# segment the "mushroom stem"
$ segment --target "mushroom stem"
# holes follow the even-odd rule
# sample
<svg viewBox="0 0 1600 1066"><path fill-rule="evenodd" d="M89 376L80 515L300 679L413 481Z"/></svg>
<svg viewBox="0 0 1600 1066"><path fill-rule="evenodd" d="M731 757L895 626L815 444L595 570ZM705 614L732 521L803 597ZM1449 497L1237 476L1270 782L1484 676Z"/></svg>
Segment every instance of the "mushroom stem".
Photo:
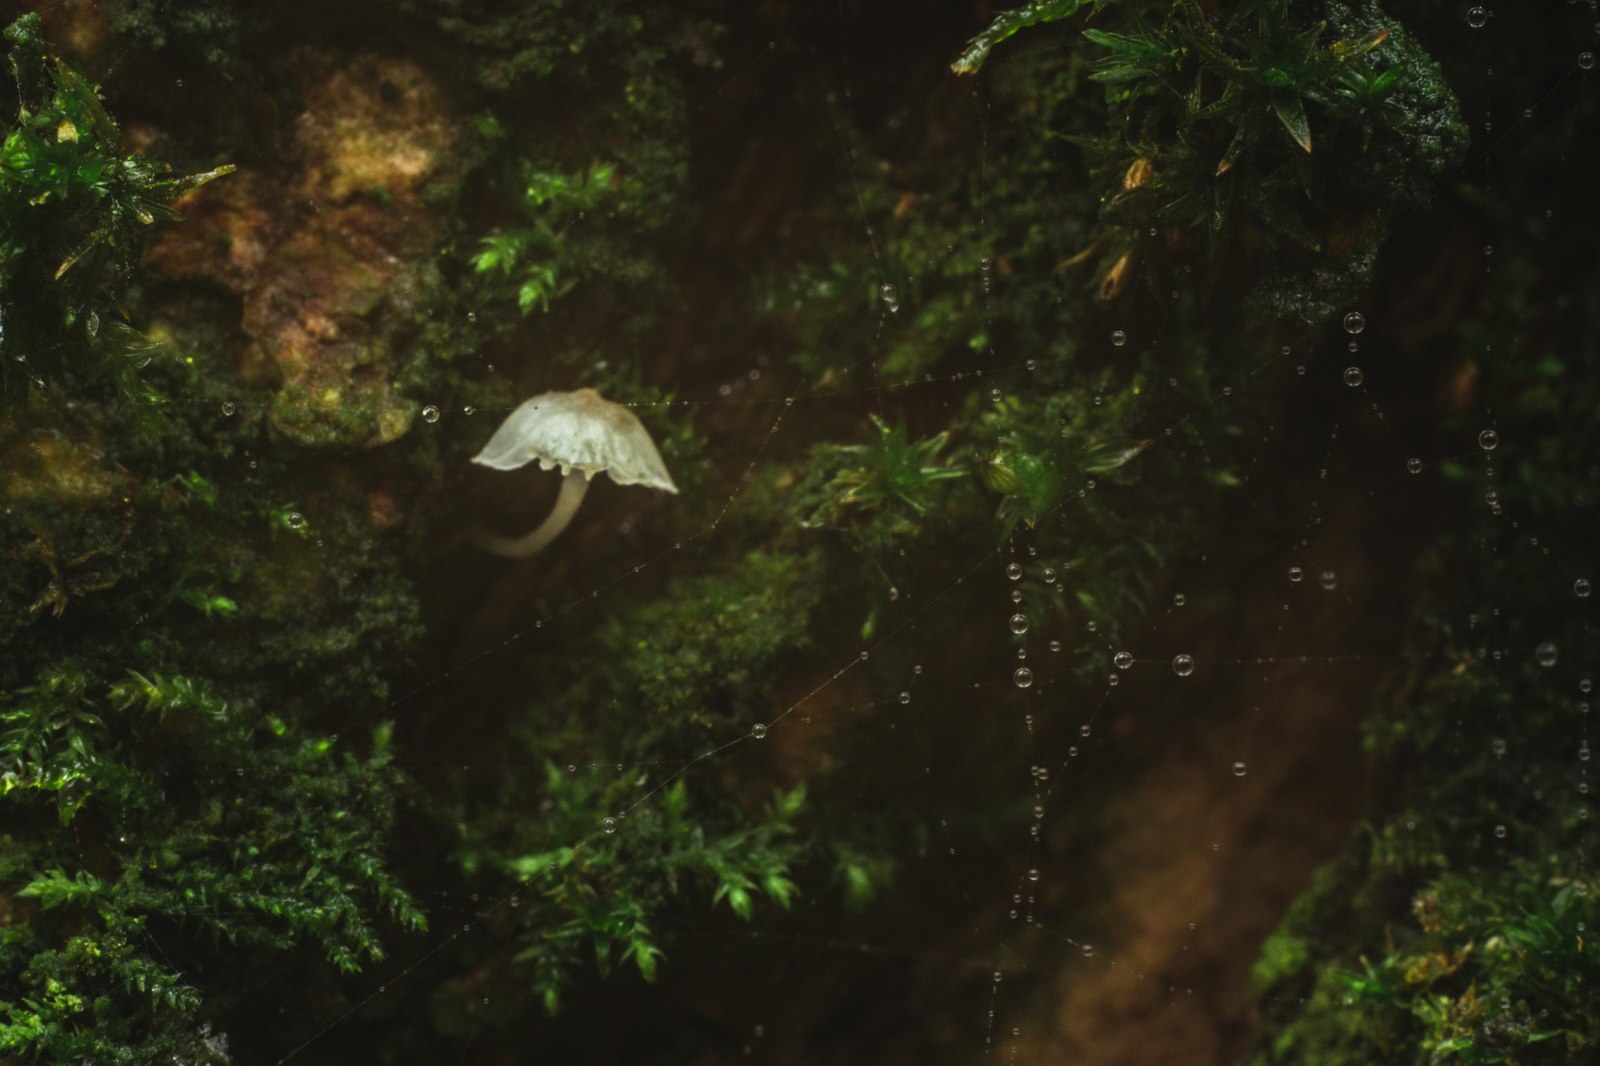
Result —
<svg viewBox="0 0 1600 1066"><path fill-rule="evenodd" d="M484 549L502 557L520 559L532 557L551 543L569 524L579 507L589 487L590 477L580 470L572 470L564 475L559 493L551 511L544 521L531 532L520 537L508 538L480 531L474 537L477 544Z"/></svg>

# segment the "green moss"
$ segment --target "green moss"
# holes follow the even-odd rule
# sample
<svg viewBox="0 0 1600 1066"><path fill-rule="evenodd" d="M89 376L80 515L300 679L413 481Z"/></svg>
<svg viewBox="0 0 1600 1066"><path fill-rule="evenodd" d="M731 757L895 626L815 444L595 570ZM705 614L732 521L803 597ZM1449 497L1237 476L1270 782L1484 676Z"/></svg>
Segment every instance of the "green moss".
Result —
<svg viewBox="0 0 1600 1066"><path fill-rule="evenodd" d="M1540 546L1588 543L1596 515L1591 459L1596 433L1591 336L1598 318L1593 259L1582 236L1569 242L1525 210L1528 203L1559 202L1571 233L1587 233L1595 211L1588 190L1531 165L1507 168L1491 202L1466 189L1437 194L1436 211L1473 229L1472 242L1520 249L1495 264L1494 299L1464 312L1449 339L1469 353L1450 370L1492 404L1502 446L1492 454L1494 509L1481 505L1481 467L1468 461L1446 462L1440 478L1478 505L1450 512L1418 564L1427 584L1415 610L1436 667L1415 677L1366 723L1367 745L1383 782L1369 829L1351 843L1324 884L1343 886L1331 895L1317 888L1293 910L1273 944L1311 945L1303 961L1276 950L1259 967L1265 1024L1251 1063L1426 1061L1440 1063L1567 1063L1593 1059L1600 1019L1593 990L1600 973L1590 940L1600 889L1584 858L1592 833L1580 735L1592 681L1582 664L1593 661L1595 645L1569 572L1531 545L1527 531L1536 526ZM1511 66L1497 62L1495 93L1521 91L1497 80L1503 68L1530 94L1564 75L1553 23L1509 20L1497 25L1497 47ZM1552 316L1547 358L1504 357L1557 271L1567 271L1561 315ZM1439 40L1458 30L1459 18L1395 3L1419 35ZM1524 142L1525 159L1561 156L1569 149L1558 124ZM1467 415L1446 415L1440 439L1473 440L1484 427L1478 402ZM1456 134L1416 127L1416 175L1436 147ZM1541 666L1534 649L1548 641L1561 649L1559 666ZM1593 123L1594 105L1586 100L1568 118ZM1540 237L1518 246L1531 224Z"/></svg>
<svg viewBox="0 0 1600 1066"><path fill-rule="evenodd" d="M150 222L179 217L169 204L184 192L231 171L231 166L183 178L171 178L162 163L122 150L118 128L101 103L94 87L79 71L48 53L37 14L18 19L5 30L20 109L0 149L0 235L0 393L9 407L21 406L36 391L65 383L79 389L107 384L123 399L138 402L154 399L139 372L154 355L152 348L126 321L121 306Z"/></svg>
<svg viewBox="0 0 1600 1066"><path fill-rule="evenodd" d="M603 973L624 962L650 981L663 954L651 930L691 904L682 897L692 889L704 903L723 904L739 919L752 919L758 899L786 908L798 891L790 871L819 848L816 826L804 820L805 790L801 785L750 801L737 801L704 774L664 775L654 753L708 743L776 715L769 681L781 661L803 653L823 583L816 556L754 553L716 573L674 582L658 596L607 620L593 635L593 661L607 663L605 671L572 670L568 685L527 709L517 735L522 759L546 767L542 776L509 781L471 815L460 859L471 872L513 878L524 906L505 920L518 945L517 969L552 1010L590 957ZM579 743L594 756L581 765L555 762ZM533 806L543 813L537 820L509 814ZM594 707L627 708L626 713L594 716Z"/></svg>
<svg viewBox="0 0 1600 1066"><path fill-rule="evenodd" d="M1443 876L1420 891L1413 903L1414 922L1375 928L1351 942L1330 941L1330 933L1371 912L1384 898L1371 892L1381 880L1404 883L1381 867L1348 871L1342 886L1327 874L1298 902L1278 933L1267 942L1253 978L1267 1019L1267 1036L1260 1040L1250 1063L1361 1062L1399 1054L1428 1054L1436 1061L1475 1063L1551 1063L1576 1061L1594 1048L1586 990L1600 972L1583 932L1596 918L1592 884L1566 875L1558 860ZM1359 887L1355 898L1337 899L1337 890Z"/></svg>
<svg viewBox="0 0 1600 1066"><path fill-rule="evenodd" d="M263 13L216 0L109 0L103 8L111 30L152 51L173 50L187 57L196 56L209 66L228 72L238 70L245 43L262 30Z"/></svg>
<svg viewBox="0 0 1600 1066"><path fill-rule="evenodd" d="M423 919L386 865L385 848L403 778L390 765L387 727L355 729L363 755L331 734L382 709L388 669L416 633L416 603L390 555L375 552L363 498L337 498L312 514L339 566L305 556L317 543L286 517L293 499L312 500L318 476L249 458L259 420L220 412L220 398L237 395L209 360L143 340L122 317L145 224L192 181L168 179L157 164L119 150L115 127L88 82L46 53L32 18L10 31L24 111L8 137L0 209L6 215L4 345L28 345L25 359L5 348L6 375L24 374L27 409L0 415L0 639L8 649L0 664L0 802L8 812L0 859L10 920L0 931L0 1050L19 1057L115 1063L226 1060L223 1018L272 995L304 945L337 970L352 971L383 957L381 927L420 929Z"/></svg>
<svg viewBox="0 0 1600 1066"><path fill-rule="evenodd" d="M920 149L844 104L784 120L852 160L793 169L838 176L834 198L771 177L785 244L684 251L703 190L688 183L692 68L718 66L721 47L765 47L760 20L730 30L685 11L632 3L498 5L408 0L382 13L397 46L425 37L440 81L470 100L438 173L416 196L439 227L394 277L308 238L295 270L325 267L358 339L349 361L273 395L236 378L240 294L130 288L134 244L109 243L84 306L154 308L171 343L130 379L194 403L119 405L91 380L107 358L48 274L131 193L71 178L43 237L15 260L43 336L73 357L0 433L0 624L8 807L22 824L0 859L26 921L0 937L10 1052L111 1061L207 1056L207 1032L334 1016L327 972L367 967L420 918L384 851L406 780L365 724L382 716L425 622L408 568L433 529L455 528L470 433L430 433L411 419L421 405L507 407L537 388L585 382L644 405L688 500L731 501L707 535L703 507L650 518L662 544L683 538L672 581L650 568L607 590L603 617L572 609L447 677L463 769L437 767L424 725L403 719L400 742L423 736L430 819L414 877L448 907L458 894L516 901L482 919L506 950L448 946L448 981L413 982L379 1042L409 1050L436 1033L486 1035L467 1003L561 1003L584 974L650 981L682 958L663 929L774 917L797 899L865 907L945 816L980 833L1009 823L1016 738L976 739L968 720L934 714L891 736L835 706L803 746L736 738L798 706L793 677L827 676L884 632L898 638L828 693L880 712L925 653L973 643L961 611L923 611L928 584L1019 559L1018 611L1086 636L1066 652L1103 683L1106 658L1241 489L1249 449L1271 419L1243 404L1212 412L1204 433L1184 417L1257 371L1279 320L1317 319L1369 281L1391 216L1430 198L1465 147L1457 104L1421 43L1373 3L1252 3L1207 19L1193 3L1033 4L998 24L963 67L1023 25L1068 47L1010 50L989 67L981 168L950 165L951 119L940 96L905 122L933 133ZM1460 745L1487 745L1512 696L1467 669L1463 681L1370 732L1373 750L1419 772L1338 867L1321 878L1269 943L1254 977L1267 1022L1258 1061L1366 1062L1441 1050L1469 1062L1588 1054L1590 958L1571 936L1592 911L1569 868L1529 858L1564 852L1579 829L1573 809L1497 811L1529 854L1501 869L1461 842L1483 839L1481 797L1498 764L1442 765ZM240 43L323 33L203 4L110 5L113 31L226 68L260 60ZM364 157L331 185L363 221L391 223L406 190L366 165L383 154L357 129ZM40 109L22 123L29 161L127 160L101 125L66 142ZM1496 395L1497 409L1533 418L1573 383L1546 365ZM1583 487L1503 472L1522 503L1548 518ZM595 585L577 563L556 561L534 595L578 604ZM1557 705L1516 690L1540 743L1557 744ZM733 377L764 402L685 406ZM663 331L686 320L737 355L704 353ZM923 767L960 766L958 795L926 795ZM748 484L723 440L764 442ZM478 576L452 559L435 579L472 598ZM854 81L863 64L822 55L816 78ZM40 107L98 107L73 81ZM18 76L50 65L23 33ZM1533 762L1517 769L1554 793L1560 772ZM755 387L747 354L795 400ZM696 270L721 256L756 280ZM771 761L756 775L725 772L734 757ZM1471 641L1446 627L1452 653L1470 664ZM1444 708L1475 708L1467 731ZM146 947L153 930L179 963Z"/></svg>
<svg viewBox="0 0 1600 1066"><path fill-rule="evenodd" d="M873 557L884 557L903 543L934 532L950 508L951 487L946 483L965 477L967 473L943 454L949 443L948 432L919 440L909 440L905 424L892 426L874 414L870 419L876 439L870 443L819 446L808 465L807 480L797 489L795 505L808 527L845 532Z"/></svg>
<svg viewBox="0 0 1600 1066"><path fill-rule="evenodd" d="M739 721L737 715L761 712L768 692L762 683L779 657L806 646L810 616L820 597L818 562L814 557L753 553L725 572L675 583L660 598L605 623L596 634L600 656L616 665L606 678L604 693L640 710L650 723L705 726Z"/></svg>
<svg viewBox="0 0 1600 1066"><path fill-rule="evenodd" d="M1377 3L1289 2L1282 0L1236 5L1225 14L1210 15L1190 0L1171 4L1116 5L1071 45L1094 56L1092 78L1104 84L1114 132L1103 137L1081 129L1062 132L1095 145L1106 202L1102 227L1080 261L1099 263L1099 288L1106 299L1120 298L1136 275L1165 288L1169 279L1195 269L1195 251L1205 247L1213 275L1228 275L1228 291L1236 291L1237 278L1215 266L1221 260L1247 272L1254 282L1251 315L1317 323L1367 284L1387 220L1396 210L1424 202L1440 175L1460 161L1467 142L1465 124L1435 61ZM1061 20L1090 5L1038 2L1003 16L956 70L974 71L990 46L1021 27Z"/></svg>
<svg viewBox="0 0 1600 1066"><path fill-rule="evenodd" d="M193 967L224 949L232 964L304 943L318 943L334 965L350 971L382 955L371 904L405 925L420 927L423 918L383 866L382 851L399 777L388 767L387 726L374 733L370 757L338 756L333 743L249 706L230 705L205 680L134 672L108 686L83 666L57 666L31 684L12 688L14 701L0 720L0 758L15 833L5 838L0 874L21 884L15 895L42 908L28 922L0 930L0 967L10 974L0 1045L22 1054L140 1063L160 1054L197 1054L204 1044L203 1003L214 1016L220 1003L207 1004L198 986L143 934L159 924L173 951L189 947ZM97 843L92 857L81 852L83 811ZM64 833L30 815L49 802ZM182 781L169 776L174 764L188 769Z"/></svg>

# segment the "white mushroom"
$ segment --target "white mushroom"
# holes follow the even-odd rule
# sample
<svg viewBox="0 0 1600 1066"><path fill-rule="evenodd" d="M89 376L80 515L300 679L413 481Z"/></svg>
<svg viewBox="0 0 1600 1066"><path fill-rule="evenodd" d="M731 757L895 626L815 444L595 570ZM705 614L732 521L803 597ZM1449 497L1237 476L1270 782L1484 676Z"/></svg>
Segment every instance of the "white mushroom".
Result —
<svg viewBox="0 0 1600 1066"><path fill-rule="evenodd" d="M507 417L472 462L498 470L511 471L535 461L545 470L560 468L564 478L551 514L536 528L522 537L506 538L480 532L476 541L487 550L507 558L527 558L541 551L563 531L575 514L595 474L604 470L619 485L639 484L676 494L677 489L645 427L629 409L601 397L594 389L586 388L568 392L549 392L525 401Z"/></svg>

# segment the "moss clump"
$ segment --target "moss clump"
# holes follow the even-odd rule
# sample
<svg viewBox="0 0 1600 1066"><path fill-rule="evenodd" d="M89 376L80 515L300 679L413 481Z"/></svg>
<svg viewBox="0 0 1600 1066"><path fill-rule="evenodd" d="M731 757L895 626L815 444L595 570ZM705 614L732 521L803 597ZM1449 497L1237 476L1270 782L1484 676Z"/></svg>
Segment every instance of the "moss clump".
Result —
<svg viewBox="0 0 1600 1066"><path fill-rule="evenodd" d="M8 25L9 65L16 83L17 117L8 127L0 157L0 393L8 406L20 406L36 391L65 383L78 389L100 384L125 399L143 402L153 399L139 373L155 354L153 348L127 321L121 308L150 223L179 217L170 204L185 192L233 170L230 166L183 178L173 178L163 164L123 149L118 128L103 106L94 86L76 69L48 53L37 13Z"/></svg>
<svg viewBox="0 0 1600 1066"><path fill-rule="evenodd" d="M660 597L605 622L595 634L595 660L609 664L605 671L569 670L570 682L530 709L516 725L520 761L545 767L543 774L509 781L462 820L469 828L460 858L468 870L489 874L526 904L500 922L517 943L516 971L554 1011L586 956L596 957L603 973L620 961L653 980L662 951L652 928L690 905L682 897L691 890L749 921L760 898L787 908L798 891L792 871L821 847L817 826L806 816L805 789L801 784L741 805L711 775L668 773L653 753L718 742L729 726L765 722L779 713L766 682L780 661L803 652L821 585L816 557L756 553L717 573L674 583ZM577 743L593 758L563 767L557 761ZM544 812L536 821L510 813L529 809ZM614 708L620 712L595 717L594 707Z"/></svg>
<svg viewBox="0 0 1600 1066"><path fill-rule="evenodd" d="M185 58L198 57L209 66L230 73L240 69L244 44L264 30L264 12L214 0L110 0L103 7L110 30L152 51L174 50Z"/></svg>
<svg viewBox="0 0 1600 1066"><path fill-rule="evenodd" d="M1600 964L1592 944L1600 897L1592 863L1592 805L1586 724L1594 686L1595 634L1575 577L1589 574L1596 511L1592 461L1600 397L1595 388L1596 270L1589 236L1597 220L1588 187L1539 161L1563 159L1570 150L1568 123L1593 130L1598 111L1586 97L1547 127L1529 131L1518 164L1499 172L1492 202L1465 187L1440 194L1433 226L1468 248L1513 249L1455 319L1441 328L1450 366L1440 377L1460 403L1439 428L1440 440L1473 441L1492 423L1498 446L1443 462L1439 479L1468 504L1449 511L1419 566L1427 585L1414 611L1431 666L1414 674L1367 723L1367 740L1383 782L1369 825L1286 918L1257 969L1265 1025L1249 1060L1253 1064L1398 1061L1537 1064L1588 1061L1598 1053ZM1558 23L1514 16L1496 24L1498 54L1514 62L1516 87L1496 82L1494 92L1541 92L1567 70ZM1459 31L1459 18L1397 3L1419 34L1441 39ZM1516 349L1531 317L1545 331L1535 356ZM1531 203L1553 203L1560 225L1526 209Z"/></svg>
<svg viewBox="0 0 1600 1066"><path fill-rule="evenodd" d="M301 1010L284 994L302 964L353 972L384 956L380 927L421 929L425 921L389 868L385 852L404 778L392 768L388 726L372 724L385 705L385 672L415 634L416 602L390 556L377 556L364 506L333 497L309 522L291 501L312 499L316 482L281 460L257 461L259 423L230 402L226 383L200 373L206 358L144 340L124 314L146 223L175 216L167 202L207 178L169 179L160 163L122 151L113 124L86 78L46 52L33 16L8 32L23 107L6 140L0 207L5 216L4 357L11 407L0 419L0 692L0 803L7 812L0 852L5 921L0 931L0 1050L15 1057L131 1064L169 1059L225 1063L232 1021L270 1002ZM308 555L324 546L353 568L335 582Z"/></svg>
<svg viewBox="0 0 1600 1066"><path fill-rule="evenodd" d="M1099 293L1117 300L1139 276L1163 291L1204 257L1209 276L1229 278L1222 290L1236 295L1239 270L1253 281L1253 315L1317 323L1367 284L1387 221L1398 209L1421 204L1440 175L1460 160L1467 142L1466 128L1437 63L1376 2L1270 2L1233 5L1219 14L1189 0L1172 3L1114 5L1072 44L1094 56L1091 78L1105 85L1114 135L1061 131L1095 146L1106 203L1097 240L1075 258L1099 264ZM993 44L1026 25L1055 22L1107 4L1037 3L1002 16L956 69L975 71Z"/></svg>
<svg viewBox="0 0 1600 1066"><path fill-rule="evenodd" d="M806 646L810 617L820 598L818 561L814 557L753 553L726 573L692 579L671 587L663 597L604 624L596 635L601 656L617 663L600 694L642 711L647 720L676 728L724 725L769 706L770 693L761 684L779 657ZM720 693L723 699L707 701L711 693Z"/></svg>
<svg viewBox="0 0 1600 1066"><path fill-rule="evenodd" d="M542 1020L510 1006L488 1026L475 1005L581 1002L591 972L649 980L693 956L674 947L674 927L772 918L803 897L831 930L953 825L981 838L1016 814L1017 737L972 726L971 696L916 690L917 728L893 720L923 663L964 680L1014 652L1005 616L1060 625L1081 672L1103 684L1107 659L1240 491L1274 412L1221 404L1202 432L1187 416L1261 369L1283 319L1319 318L1368 279L1393 215L1424 198L1462 150L1458 111L1427 51L1376 6L1323 3L1033 4L1001 30L1093 13L1092 35L1059 21L1070 47L1022 53L990 68L981 160L952 166L950 143L973 143L971 117L931 82L891 127L826 94L866 64L808 51L803 88L764 86L810 147L776 167L741 143L689 181L694 92L738 97L694 82L727 49L759 55L771 39L762 8L739 9L724 24L638 2L522 5L414 0L384 8L385 53L354 55L336 31L267 13L286 70L276 106L306 109L274 166L215 188L151 261L160 281L128 294L178 341L146 376L191 403L136 409L50 386L3 438L2 682L19 706L5 750L25 824L4 855L30 926L0 944L0 971L22 987L8 1049L103 1059L204 1055L213 1038L341 1017L345 993L326 973L373 966L385 938L421 924L384 850L408 782L388 761L392 694L412 692L394 739L428 789L406 859L413 883L494 933L430 955L430 980L396 983L392 1018L348 1024L399 1059L460 1033L519 1047ZM1584 1050L1581 1011L1539 1030L1481 1006L1486 987L1537 1010L1573 991L1571 871L1526 862L1490 877L1445 849L1456 825L1407 836L1386 822L1373 860L1347 861L1294 914L1261 967L1277 1056L1368 1056L1496 1028L1496 1053ZM683 572L635 571L587 610L601 564L642 558L631 517L524 580L447 554L430 576L438 601L520 596L505 634L447 648L464 608L434 607L433 687L395 688L425 620L406 561L459 514L468 435L412 424L420 406L505 405L540 388L582 384L643 403L667 430L664 448L692 501L639 523ZM113 28L148 46L226 51L241 28L212 6L117 4ZM964 577L1014 563L1020 575L996 625L977 634ZM1440 711L1381 734L1421 759L1453 738ZM1429 908L1393 949L1373 929L1409 921L1412 898ZM1496 898L1532 916L1514 937ZM1481 766L1445 794L1453 804L1484 779ZM47 150L63 150L50 124L30 129ZM714 189L718 169L761 177ZM794 732L747 734L781 715ZM395 54L425 39L426 63ZM1536 947L1490 953L1553 929Z"/></svg>
<svg viewBox="0 0 1600 1066"><path fill-rule="evenodd" d="M108 686L89 665L60 660L34 679L7 678L12 700L0 719L0 761L11 828L0 851L0 875L17 885L11 907L27 918L0 931L0 970L9 974L0 1046L22 1055L134 1063L165 1055L205 1056L209 1019L259 993L278 994L258 976L205 991L211 970L314 943L337 968L353 971L382 956L375 911L416 929L423 918L384 867L383 850L399 778L388 766L388 729L375 731L369 756L337 755L334 743L251 707L230 705L204 680L133 671ZM78 848L87 833L95 847L87 854Z"/></svg>

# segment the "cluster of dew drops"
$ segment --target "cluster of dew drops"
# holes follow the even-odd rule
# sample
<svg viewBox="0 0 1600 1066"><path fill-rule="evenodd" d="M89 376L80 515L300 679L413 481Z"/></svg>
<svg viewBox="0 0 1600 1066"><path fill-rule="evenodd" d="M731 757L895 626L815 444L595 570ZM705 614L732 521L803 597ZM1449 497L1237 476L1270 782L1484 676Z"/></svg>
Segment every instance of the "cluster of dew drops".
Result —
<svg viewBox="0 0 1600 1066"><path fill-rule="evenodd" d="M1029 618L1020 611L1012 614L1008 620L1008 627L1011 633L1018 636L1026 634L1030 626ZM1012 680L1017 687L1025 689L1031 687L1034 681L1033 671L1025 665L1020 665L1013 671ZM1013 562L1006 567L1006 577L1013 582L1019 581L1023 575L1023 568L1019 563ZM1022 598L1020 589L1014 589L1011 597L1014 603L1020 603Z"/></svg>
<svg viewBox="0 0 1600 1066"><path fill-rule="evenodd" d="M1187 653L1180 653L1172 661L1172 669L1178 677L1189 677L1194 673L1195 659ZM1028 632L1031 625L1027 615L1018 611L1008 618L1008 629L1014 635L1021 636ZM1013 671L1012 680L1016 687L1026 689L1034 684L1034 675L1032 669L1023 664ZM1133 654L1123 649L1115 653L1112 661L1117 670L1124 671L1132 667L1135 661ZM1006 576L1013 582L1019 581L1025 572L1020 564L1014 562L1007 565ZM1184 606L1187 598L1179 594L1173 597L1175 606ZM1324 574L1331 589L1334 579L1332 572ZM1013 602L1021 601L1020 591L1013 591ZM1054 578L1053 572L1046 571L1047 581ZM1115 684L1117 675L1112 675L1111 683Z"/></svg>
<svg viewBox="0 0 1600 1066"><path fill-rule="evenodd" d="M1358 342L1353 338L1364 331L1366 324L1364 315L1359 311L1350 311L1343 317L1343 327L1352 338L1348 343L1348 349L1352 355L1358 350ZM1364 382L1364 374L1360 366L1352 365L1345 369L1343 376L1344 383L1351 388L1358 388Z"/></svg>
<svg viewBox="0 0 1600 1066"><path fill-rule="evenodd" d="M1466 24L1473 29L1481 29L1487 26L1493 14L1490 9L1482 5L1473 5L1466 10L1465 17ZM1582 51L1577 57L1577 66L1584 70L1593 69L1596 61L1594 53L1589 51Z"/></svg>

